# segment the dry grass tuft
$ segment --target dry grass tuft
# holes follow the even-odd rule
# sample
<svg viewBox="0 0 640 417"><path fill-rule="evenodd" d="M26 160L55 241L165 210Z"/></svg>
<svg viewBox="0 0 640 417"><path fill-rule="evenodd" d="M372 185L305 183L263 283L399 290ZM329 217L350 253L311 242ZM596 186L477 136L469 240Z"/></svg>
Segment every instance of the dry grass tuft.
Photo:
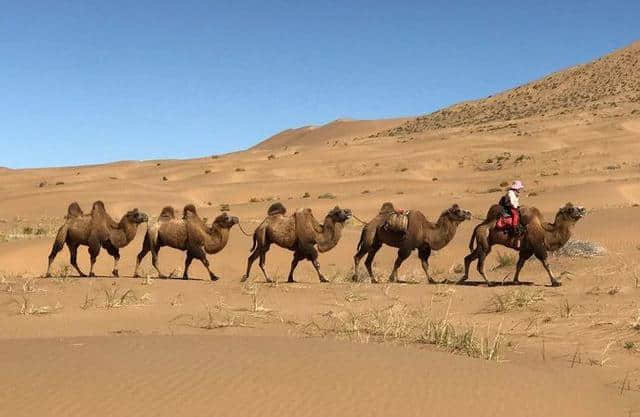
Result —
<svg viewBox="0 0 640 417"><path fill-rule="evenodd" d="M393 342L405 344L430 344L448 352L489 360L498 360L502 341L501 325L494 334L488 327L486 335L481 335L475 326L471 327L459 327L452 323L449 317L451 301L443 318L433 319L428 308L412 309L403 303L395 303L385 308L359 312L353 311L347 311L339 313L330 312L323 315L321 319L304 324L301 329L306 335L315 337L332 335L363 343L371 341L384 342Z"/></svg>
<svg viewBox="0 0 640 417"><path fill-rule="evenodd" d="M507 312L515 310L521 311L526 309L531 310L536 310L534 306L538 303L544 301L544 293L540 290L517 289L503 294L495 294L490 300L489 307L485 310L488 312Z"/></svg>
<svg viewBox="0 0 640 417"><path fill-rule="evenodd" d="M497 259L498 263L492 269L492 270L496 270L502 268L514 266L516 263L516 255L511 253L509 253L497 252Z"/></svg>
<svg viewBox="0 0 640 417"><path fill-rule="evenodd" d="M607 253L606 249L598 243L579 240L569 240L565 245L554 253L555 256L563 256L573 258L591 258L597 256L602 256Z"/></svg>

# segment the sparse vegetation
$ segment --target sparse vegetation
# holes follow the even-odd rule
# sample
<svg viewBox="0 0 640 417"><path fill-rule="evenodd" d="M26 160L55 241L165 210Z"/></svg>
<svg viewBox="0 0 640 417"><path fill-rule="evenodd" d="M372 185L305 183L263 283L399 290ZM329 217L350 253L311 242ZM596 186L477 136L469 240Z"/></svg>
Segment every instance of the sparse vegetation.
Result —
<svg viewBox="0 0 640 417"><path fill-rule="evenodd" d="M517 310L523 310L527 309L531 310L535 310L534 306L538 303L544 301L544 293L539 290L534 290L518 289L501 294L495 294L490 300L489 306L486 311L491 312L502 313Z"/></svg>
<svg viewBox="0 0 640 417"><path fill-rule="evenodd" d="M325 193L318 195L317 199L334 199L337 197L333 194L328 192L326 193Z"/></svg>
<svg viewBox="0 0 640 417"><path fill-rule="evenodd" d="M516 255L515 255L511 253L506 253L498 251L497 254L497 263L492 269L492 270L496 270L502 268L510 267L515 265L516 263Z"/></svg>
<svg viewBox="0 0 640 417"><path fill-rule="evenodd" d="M276 159L276 156L273 154L269 154L271 155L268 155L267 159L270 160Z"/></svg>
<svg viewBox="0 0 640 417"><path fill-rule="evenodd" d="M573 258L591 258L597 256L601 256L607 253L606 249L598 243L594 242L579 240L569 240L565 245L553 254L557 256L563 256Z"/></svg>
<svg viewBox="0 0 640 417"><path fill-rule="evenodd" d="M363 343L370 341L424 344L430 344L448 352L496 361L498 360L503 338L500 325L493 334L489 327L485 336L480 335L476 327L459 327L450 321L449 312L450 304L444 316L438 319L432 318L429 309L414 310L402 303L395 303L385 308L368 310L363 312L347 311L340 313L328 312L320 322L314 321L301 326L301 331L310 336L324 336L333 334Z"/></svg>
<svg viewBox="0 0 640 417"><path fill-rule="evenodd" d="M247 170L245 169L240 167L236 167L238 168L235 168L235 172L244 172Z"/></svg>
<svg viewBox="0 0 640 417"><path fill-rule="evenodd" d="M308 192L305 192L302 196L302 198L310 198L311 196L312 195Z"/></svg>
<svg viewBox="0 0 640 417"><path fill-rule="evenodd" d="M230 211L230 205L226 203L221 203L219 207L221 212L226 212Z"/></svg>

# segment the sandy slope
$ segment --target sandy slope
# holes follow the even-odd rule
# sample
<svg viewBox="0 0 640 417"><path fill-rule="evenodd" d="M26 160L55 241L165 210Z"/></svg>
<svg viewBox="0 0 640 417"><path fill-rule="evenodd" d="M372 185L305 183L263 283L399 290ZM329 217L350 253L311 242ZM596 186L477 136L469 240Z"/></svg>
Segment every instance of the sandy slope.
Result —
<svg viewBox="0 0 640 417"><path fill-rule="evenodd" d="M470 409L481 415L637 415L640 411L640 302L639 230L640 176L640 104L630 100L596 111L579 111L507 121L419 131L374 134L393 126L343 120L324 127L291 131L248 151L193 160L147 161L52 169L0 170L0 344L2 365L0 400L5 415L122 415L133 409L133 415L221 415L355 415L424 414L467 415ZM240 285L251 240L234 228L227 249L209 259L222 281L210 283L201 264L192 265L192 281L131 279L144 228L122 253L121 278L30 280L43 274L54 234L70 201L77 201L88 211L93 200L101 199L116 218L134 206L156 217L163 205L194 203L203 217L214 218L224 202L251 232L275 198L291 209L309 206L319 218L335 205L351 208L359 218L371 218L385 200L400 207L421 210L431 219L455 202L481 216L500 196L500 183L521 178L528 188L522 200L541 209L549 219L567 200L587 206L589 213L575 228L575 238L601 243L608 254L590 259L554 257L551 262L555 272L568 271L562 288L547 288L548 278L535 259L526 265L524 277L529 286L427 286L415 255L404 263L400 277L420 284L371 285L347 283L361 226L355 221L348 224L337 248L319 258L323 269L335 283L321 286L308 262L299 265L298 284L269 286L254 268L249 286ZM303 339L314 326L348 321L364 312L384 312L391 308L424 313L435 319L445 317L459 329L474 327L477 335L493 335L501 328L500 362L456 356L432 345L401 347L403 341L390 336L383 345L360 331L313 333L314 339ZM453 267L464 257L475 220L462 224L452 244L432 256L431 269L437 279L460 277ZM266 258L269 274L282 280L290 265L290 253L274 247ZM159 259L164 272L182 273L183 253L164 248ZM529 305L504 311L495 308L498 298L516 294L538 297ZM382 248L374 267L384 280L394 260L394 250ZM97 273L108 274L112 261L104 251L98 260ZM509 279L513 266L489 271L493 280ZM56 260L56 270L63 273L69 257L66 248ZM124 305L107 308L109 293L124 298ZM82 248L79 263L86 271L89 257ZM147 274L155 276L148 257L142 264ZM317 199L329 191L335 199ZM472 285L481 282L473 269ZM18 314L47 310L49 314ZM495 252L487 263L496 266Z"/></svg>
<svg viewBox="0 0 640 417"><path fill-rule="evenodd" d="M584 377L583 372L552 371L509 364L498 367L474 360L453 358L445 354L412 349L272 337L178 336L121 336L88 338L49 339L36 343L23 340L3 343L4 354L0 359L4 377L14 382L0 393L0 403L10 406L12 416L55 415L75 416L94 415L204 416L345 415L387 416L392 415L420 416L425 414L493 416L500 415L537 416L548 415L605 417L625 415L623 407L610 405L615 393ZM38 400L34 401L32 391L38 392Z"/></svg>

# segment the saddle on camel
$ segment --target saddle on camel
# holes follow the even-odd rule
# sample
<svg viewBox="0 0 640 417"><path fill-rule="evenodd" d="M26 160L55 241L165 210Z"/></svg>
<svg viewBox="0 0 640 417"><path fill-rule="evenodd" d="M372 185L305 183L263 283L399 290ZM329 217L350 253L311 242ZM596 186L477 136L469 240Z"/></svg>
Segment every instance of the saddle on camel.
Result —
<svg viewBox="0 0 640 417"><path fill-rule="evenodd" d="M401 209L396 209L391 202L385 202L382 206L378 214L386 217L385 222L382 227L385 230L391 232L401 233L403 234L407 232L408 228L408 218L409 212Z"/></svg>
<svg viewBox="0 0 640 417"><path fill-rule="evenodd" d="M525 229L520 225L520 212L519 193L524 187L523 183L517 179L511 185L506 194L499 200L499 205L502 209L501 215L496 222L496 230L506 232L511 238L511 246L515 249L520 249L520 239Z"/></svg>

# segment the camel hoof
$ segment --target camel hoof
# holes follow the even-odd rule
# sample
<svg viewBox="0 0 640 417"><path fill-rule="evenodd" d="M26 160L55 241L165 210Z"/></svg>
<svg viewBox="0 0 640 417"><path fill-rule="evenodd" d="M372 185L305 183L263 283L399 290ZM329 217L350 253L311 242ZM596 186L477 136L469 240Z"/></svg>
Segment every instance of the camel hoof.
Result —
<svg viewBox="0 0 640 417"><path fill-rule="evenodd" d="M50 273L46 273L44 276L44 278L51 278L51 274Z"/></svg>
<svg viewBox="0 0 640 417"><path fill-rule="evenodd" d="M214 275L213 275L211 276L210 277L211 281L216 281L220 279L218 276Z"/></svg>
<svg viewBox="0 0 640 417"><path fill-rule="evenodd" d="M140 278L139 274L138 273L134 273L133 278Z"/></svg>
<svg viewBox="0 0 640 417"><path fill-rule="evenodd" d="M358 275L356 274L354 274L351 279L352 282L358 282Z"/></svg>
<svg viewBox="0 0 640 417"><path fill-rule="evenodd" d="M119 277L119 273L118 270L113 270L112 273L114 277Z"/></svg>
<svg viewBox="0 0 640 417"><path fill-rule="evenodd" d="M290 278L286 281L289 283L296 283L296 281L292 278ZM266 282L270 283L273 281L270 280Z"/></svg>
<svg viewBox="0 0 640 417"><path fill-rule="evenodd" d="M555 281L555 280L551 282L551 286L554 287L559 287L563 285L558 281Z"/></svg>
<svg viewBox="0 0 640 417"><path fill-rule="evenodd" d="M468 277L463 277L459 279L456 283L456 285L461 285L465 283L468 279Z"/></svg>
<svg viewBox="0 0 640 417"><path fill-rule="evenodd" d="M431 278L428 278L428 283L431 284L439 284L438 282ZM443 282L444 284L444 281Z"/></svg>
<svg viewBox="0 0 640 417"><path fill-rule="evenodd" d="M248 275L243 275L240 281L241 282L246 282L247 278L248 280Z"/></svg>
<svg viewBox="0 0 640 417"><path fill-rule="evenodd" d="M89 277L96 277L95 273L91 272L89 275Z"/></svg>

